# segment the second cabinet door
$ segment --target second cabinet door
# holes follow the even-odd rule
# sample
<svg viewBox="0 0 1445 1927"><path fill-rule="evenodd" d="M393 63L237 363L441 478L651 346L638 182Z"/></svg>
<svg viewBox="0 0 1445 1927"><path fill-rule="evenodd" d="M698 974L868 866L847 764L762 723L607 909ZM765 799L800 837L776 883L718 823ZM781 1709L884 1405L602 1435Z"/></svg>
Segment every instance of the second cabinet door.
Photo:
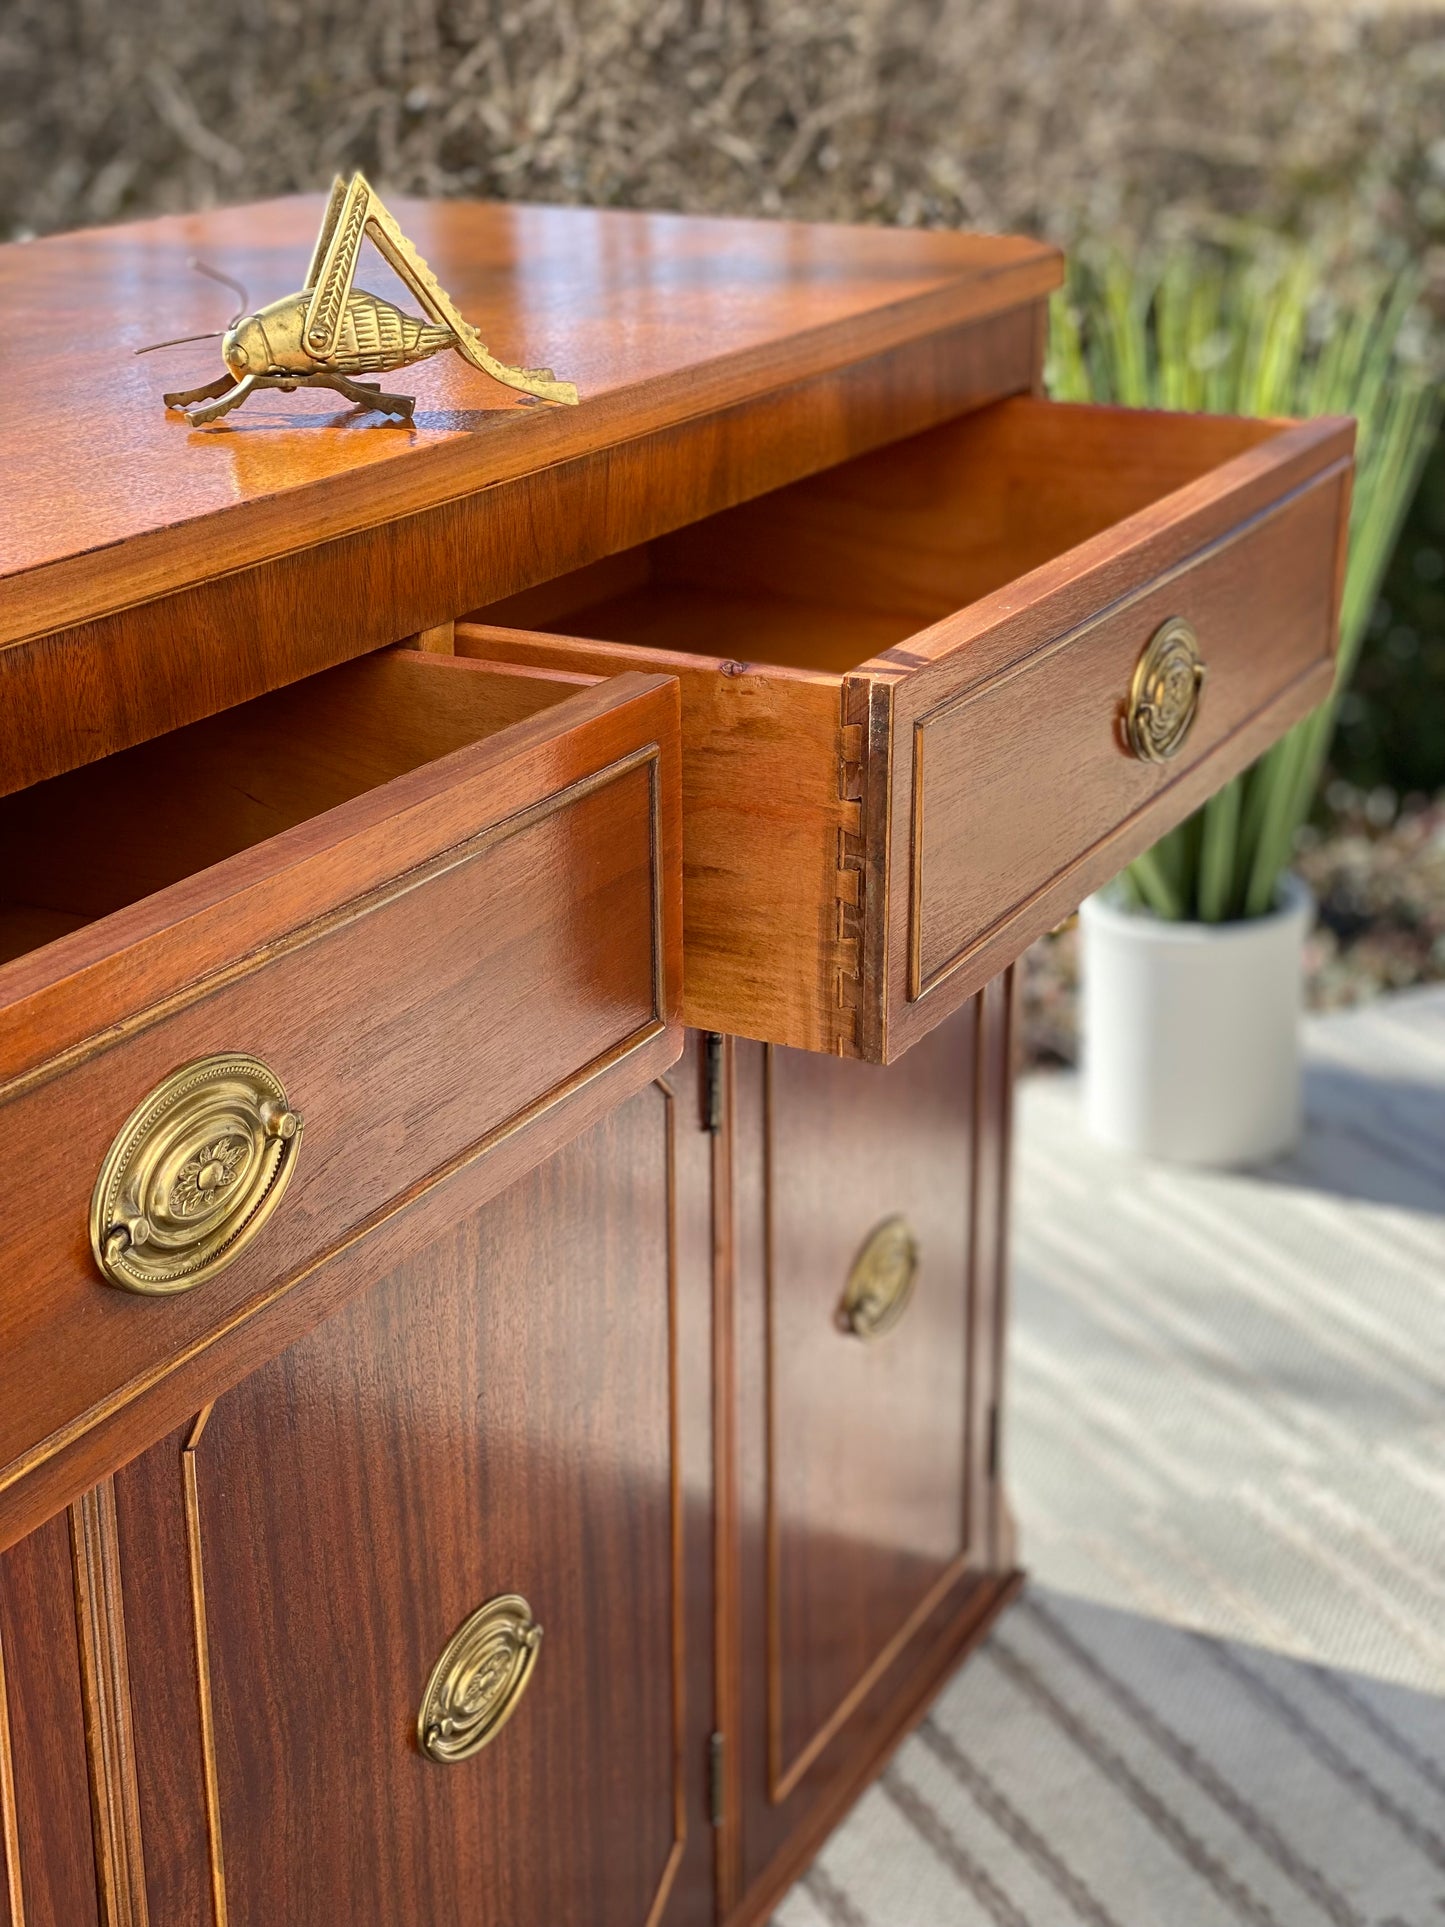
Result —
<svg viewBox="0 0 1445 1927"><path fill-rule="evenodd" d="M999 1238L1009 987L1000 982L890 1068L747 1044L736 1047L739 1618L740 1849L733 1849L733 1892L750 1920L764 1895L806 1859L1009 1578L1007 1541L988 1460L997 1366Z"/></svg>
<svg viewBox="0 0 1445 1927"><path fill-rule="evenodd" d="M710 1917L712 1853L703 1780L710 1715L708 1440L708 1154L693 1050L679 1067L245 1382L115 1479L147 1884L155 1927L201 1920L228 1927L284 1916L289 1927L413 1927L684 1927ZM506 1725L475 1755L437 1764L418 1740L418 1711L435 1664L468 1618L489 1601L505 1601L491 1647L457 1657L448 1710L459 1734L524 1665L507 1634L535 1621L542 1635Z"/></svg>

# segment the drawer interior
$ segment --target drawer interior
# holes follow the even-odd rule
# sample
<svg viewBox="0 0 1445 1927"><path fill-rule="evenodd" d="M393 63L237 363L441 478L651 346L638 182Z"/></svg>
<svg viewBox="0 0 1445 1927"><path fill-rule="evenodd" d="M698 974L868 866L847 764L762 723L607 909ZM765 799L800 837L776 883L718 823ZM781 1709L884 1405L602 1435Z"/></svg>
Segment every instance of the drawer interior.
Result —
<svg viewBox="0 0 1445 1927"><path fill-rule="evenodd" d="M6 962L387 782L550 707L598 680L585 672L483 662L395 648L347 663L212 717L0 799L0 963Z"/></svg>
<svg viewBox="0 0 1445 1927"><path fill-rule="evenodd" d="M1278 432L1278 424L1221 417L1191 417L1016 398L959 418L490 606L470 621L594 640L736 665L845 675L914 634L1110 528Z"/></svg>

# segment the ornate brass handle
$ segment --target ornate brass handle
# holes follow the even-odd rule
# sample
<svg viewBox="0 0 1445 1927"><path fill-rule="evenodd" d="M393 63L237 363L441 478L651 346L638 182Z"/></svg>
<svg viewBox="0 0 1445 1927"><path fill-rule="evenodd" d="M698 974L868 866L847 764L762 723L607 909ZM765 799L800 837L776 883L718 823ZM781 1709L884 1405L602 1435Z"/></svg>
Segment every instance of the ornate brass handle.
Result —
<svg viewBox="0 0 1445 1927"><path fill-rule="evenodd" d="M901 1318L911 1298L919 1267L919 1248L904 1217L892 1216L879 1223L858 1251L836 1314L840 1329L864 1339L873 1339L890 1330Z"/></svg>
<svg viewBox="0 0 1445 1927"><path fill-rule="evenodd" d="M453 1763L474 1755L494 1739L516 1709L533 1673L542 1633L525 1599L518 1595L501 1595L485 1603L466 1619L443 1650L427 1682L417 1719L418 1745L429 1758L440 1763Z"/></svg>
<svg viewBox="0 0 1445 1927"><path fill-rule="evenodd" d="M1196 718L1206 671L1194 630L1186 620L1175 616L1164 623L1154 634L1137 663L1132 680L1126 715L1126 730L1129 747L1139 759L1160 764L1172 758L1182 746Z"/></svg>
<svg viewBox="0 0 1445 1927"><path fill-rule="evenodd" d="M255 1237L279 1202L294 1169L301 1138L302 1118L289 1107L281 1081L257 1058L225 1054L193 1061L164 1080L133 1111L107 1152L91 1198L90 1237L95 1260L106 1281L136 1293L163 1296L189 1290L219 1272Z"/></svg>

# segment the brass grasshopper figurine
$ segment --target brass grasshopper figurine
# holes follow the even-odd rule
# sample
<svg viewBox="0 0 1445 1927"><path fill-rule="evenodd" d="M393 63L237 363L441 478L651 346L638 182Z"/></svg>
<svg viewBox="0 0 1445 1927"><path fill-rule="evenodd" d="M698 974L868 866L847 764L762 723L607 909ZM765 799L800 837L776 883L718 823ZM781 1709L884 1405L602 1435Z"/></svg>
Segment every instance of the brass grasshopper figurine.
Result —
<svg viewBox="0 0 1445 1927"><path fill-rule="evenodd" d="M511 367L492 356L476 331L463 317L360 172L348 182L335 179L303 288L235 320L222 334L222 353L229 372L199 389L165 394L165 406L186 411L191 425L202 426L234 410L259 388L328 387L359 405L410 420L415 398L384 393L377 384L353 379L359 375L393 371L451 348L499 382L542 400L576 405L576 386L556 379L551 370ZM367 236L416 298L428 319L421 320L352 285L362 240Z"/></svg>

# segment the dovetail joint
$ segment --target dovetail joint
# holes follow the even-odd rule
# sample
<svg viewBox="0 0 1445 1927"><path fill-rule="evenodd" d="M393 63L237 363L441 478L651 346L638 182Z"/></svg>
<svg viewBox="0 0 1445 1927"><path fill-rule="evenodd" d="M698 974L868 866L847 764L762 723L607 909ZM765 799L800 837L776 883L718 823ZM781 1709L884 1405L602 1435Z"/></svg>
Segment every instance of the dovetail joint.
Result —
<svg viewBox="0 0 1445 1927"><path fill-rule="evenodd" d="M847 680L842 688L839 739L838 784L839 815L835 872L834 1053L841 1056L858 1055L863 959L863 938L866 904L865 775L869 685L863 680Z"/></svg>

